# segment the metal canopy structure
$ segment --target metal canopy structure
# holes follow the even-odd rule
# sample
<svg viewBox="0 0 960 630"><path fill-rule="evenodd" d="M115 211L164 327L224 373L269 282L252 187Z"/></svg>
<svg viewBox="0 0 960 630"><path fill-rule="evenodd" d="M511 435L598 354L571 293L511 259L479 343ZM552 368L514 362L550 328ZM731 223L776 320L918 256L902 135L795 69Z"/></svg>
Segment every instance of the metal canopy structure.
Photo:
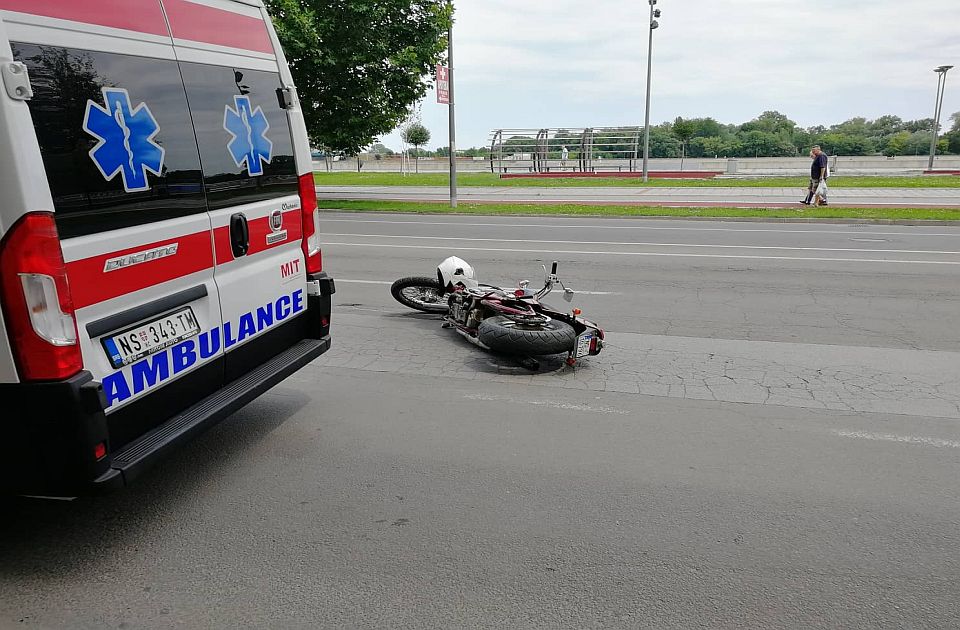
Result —
<svg viewBox="0 0 960 630"><path fill-rule="evenodd" d="M603 170L622 170L635 171L642 161L642 149L643 127L637 126L621 127L603 127L542 129L497 129L490 133L490 168L493 173L526 172L543 173L560 172L595 172Z"/></svg>

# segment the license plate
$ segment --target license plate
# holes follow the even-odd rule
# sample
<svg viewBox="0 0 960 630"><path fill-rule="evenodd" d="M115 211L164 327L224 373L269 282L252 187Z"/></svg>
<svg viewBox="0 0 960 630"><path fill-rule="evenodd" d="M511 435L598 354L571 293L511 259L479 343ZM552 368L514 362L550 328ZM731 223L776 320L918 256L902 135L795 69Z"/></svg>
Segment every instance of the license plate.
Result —
<svg viewBox="0 0 960 630"><path fill-rule="evenodd" d="M593 338L593 333L585 333L578 337L574 358L578 358L583 356L587 356L590 354L591 342Z"/></svg>
<svg viewBox="0 0 960 630"><path fill-rule="evenodd" d="M134 327L120 333L102 338L102 344L108 358L114 368L118 369L171 346L200 332L200 328L191 307L184 307L146 323Z"/></svg>

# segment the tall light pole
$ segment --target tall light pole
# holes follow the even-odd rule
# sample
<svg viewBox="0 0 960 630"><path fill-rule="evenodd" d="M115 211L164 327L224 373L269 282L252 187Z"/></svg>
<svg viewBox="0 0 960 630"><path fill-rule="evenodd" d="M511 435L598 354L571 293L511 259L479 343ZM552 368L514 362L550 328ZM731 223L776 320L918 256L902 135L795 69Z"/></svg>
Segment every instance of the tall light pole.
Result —
<svg viewBox="0 0 960 630"><path fill-rule="evenodd" d="M928 170L934 169L934 163L936 152L942 107L945 90L946 73L954 66L944 65L934 69L938 76L938 82L937 97L935 111L933 136L928 166Z"/></svg>
<svg viewBox="0 0 960 630"><path fill-rule="evenodd" d="M448 32L448 62L449 68L448 75L449 103L448 107L449 125L449 172L450 208L458 208L456 149L456 134L455 111L454 82L453 37L453 18L454 10L453 1L451 0L450 5L451 20Z"/></svg>
<svg viewBox="0 0 960 630"><path fill-rule="evenodd" d="M661 13L659 9L655 9L658 0L648 0L650 7L650 14L647 75L646 92L645 129L644 138L643 171L643 182L647 182L649 177L649 155L650 133L650 114L651 92L653 31L660 26L656 18L660 17Z"/></svg>

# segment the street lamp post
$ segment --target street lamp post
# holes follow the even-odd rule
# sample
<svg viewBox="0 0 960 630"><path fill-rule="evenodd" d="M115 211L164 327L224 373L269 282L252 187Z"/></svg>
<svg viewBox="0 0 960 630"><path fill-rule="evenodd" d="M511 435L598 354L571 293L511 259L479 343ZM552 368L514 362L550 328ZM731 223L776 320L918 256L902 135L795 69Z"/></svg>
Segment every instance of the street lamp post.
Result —
<svg viewBox="0 0 960 630"><path fill-rule="evenodd" d="M656 19L661 15L660 10L655 8L658 0L648 0L650 7L650 13L647 74L645 124L643 163L643 182L647 182L649 177L649 156L650 134L650 115L651 93L653 31L660 26Z"/></svg>
<svg viewBox="0 0 960 630"><path fill-rule="evenodd" d="M449 140L449 186L450 208L458 208L457 166L456 159L456 131L454 81L453 38L453 14L454 10L453 1L450 1L451 20L448 35L448 63L449 67L448 76L449 101L448 110Z"/></svg>
<svg viewBox="0 0 960 630"><path fill-rule="evenodd" d="M938 76L938 83L937 96L935 110L933 135L928 166L928 170L933 170L934 166L942 108L945 89L946 74L954 66L944 65L934 69Z"/></svg>

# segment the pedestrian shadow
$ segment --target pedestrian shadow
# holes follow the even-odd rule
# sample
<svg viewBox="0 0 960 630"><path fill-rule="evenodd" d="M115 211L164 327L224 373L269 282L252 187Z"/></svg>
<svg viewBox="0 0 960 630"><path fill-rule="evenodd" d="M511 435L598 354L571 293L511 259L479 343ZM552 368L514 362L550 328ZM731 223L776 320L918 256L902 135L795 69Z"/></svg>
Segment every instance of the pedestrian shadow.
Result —
<svg viewBox="0 0 960 630"><path fill-rule="evenodd" d="M311 398L305 393L280 387L249 404L137 479L131 487L102 496L80 497L71 501L0 497L0 580L21 578L38 579L57 579L66 574L99 574L103 563L112 561L111 550L124 547L130 539L149 540L155 531L158 538L164 527L165 514L182 510L195 510L201 489L208 482L238 468L237 462L305 406Z"/></svg>

